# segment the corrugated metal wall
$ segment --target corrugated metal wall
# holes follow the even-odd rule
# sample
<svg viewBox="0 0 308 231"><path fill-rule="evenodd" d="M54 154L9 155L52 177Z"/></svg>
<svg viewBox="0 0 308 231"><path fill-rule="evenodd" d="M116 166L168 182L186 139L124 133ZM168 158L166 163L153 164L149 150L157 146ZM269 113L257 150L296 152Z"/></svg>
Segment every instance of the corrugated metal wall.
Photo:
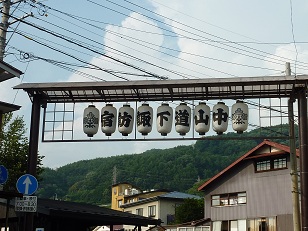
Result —
<svg viewBox="0 0 308 231"><path fill-rule="evenodd" d="M206 202L205 211L205 217L209 217L213 220L225 220L242 219L264 217L271 217L281 215L293 214L292 213L291 180L290 169L279 170L260 173L255 173L254 165L252 159L244 164L235 169L230 174L225 174L224 178L220 181L221 185L206 192L207 194L205 198ZM216 207L211 207L211 195L227 193L241 192L246 190L247 196L247 205ZM290 164L288 160L288 168Z"/></svg>
<svg viewBox="0 0 308 231"><path fill-rule="evenodd" d="M277 230L280 231L292 231L293 229L293 216L290 214L286 215L278 215L277 218Z"/></svg>

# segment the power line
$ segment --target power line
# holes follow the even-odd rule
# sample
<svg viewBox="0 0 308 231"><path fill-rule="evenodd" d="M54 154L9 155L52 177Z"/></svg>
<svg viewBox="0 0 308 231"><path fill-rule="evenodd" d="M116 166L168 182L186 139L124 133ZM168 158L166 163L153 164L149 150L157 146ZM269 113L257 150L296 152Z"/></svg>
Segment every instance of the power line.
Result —
<svg viewBox="0 0 308 231"><path fill-rule="evenodd" d="M161 35L161 33L157 33L149 31L140 30L135 28L126 27L122 25L121 26L108 22L104 22L80 16L81 15L74 15L45 5L43 5L49 9L67 16L91 26L101 30L107 31L109 31L97 26L85 21L88 21L106 25L111 25L115 27L119 27L138 32L144 33L146 34ZM230 43L247 44L268 45L286 45L294 42L295 41L285 42L263 42L255 40L256 41L228 41L218 40L206 39L205 41L216 43ZM168 37L179 38L183 38L195 40L197 39L190 38L192 37L178 35L164 34L164 36ZM240 34L220 27L206 22L206 23L221 29L240 35ZM297 41L294 43L298 44L308 44L308 41ZM248 37L243 35L240 36L246 37L250 39L252 39ZM49 13L49 14L54 16L57 17L53 14ZM206 21L200 20L204 23ZM190 16L191 17L195 19L197 18ZM171 30L172 34L175 34ZM198 41L203 41L201 40L197 40Z"/></svg>
<svg viewBox="0 0 308 231"><path fill-rule="evenodd" d="M187 78L188 75L186 73L185 75L180 73L181 72L175 71L173 71L169 69L156 65L152 63L147 62L143 60L141 60L131 55L129 55L126 53L124 53L116 49L112 48L113 51L121 52L122 56L123 54L129 56L131 58L137 59L138 60L156 67L171 73L175 74L184 78ZM76 34L78 35L77 33L73 32L62 27L60 27L60 28L70 32L76 35ZM86 37L79 35L80 36L84 38ZM96 42L97 41L91 40L92 41ZM104 44L101 44L100 42L100 44L104 46ZM110 48L110 46L106 46L109 48ZM73 41L77 41L76 39ZM216 70L219 72L222 72L220 71ZM194 63L197 65L199 64ZM52 24L52 25L56 26L53 24ZM210 69L212 68L207 68ZM150 77L149 74L148 76ZM89 44L88 46L90 46ZM155 56L154 58L156 58ZM192 69L191 71L193 71Z"/></svg>
<svg viewBox="0 0 308 231"><path fill-rule="evenodd" d="M226 61L225 62L226 63L230 63L228 64L236 65L236 64ZM221 60L215 59L212 60L219 61ZM266 69L269 70L275 70L273 69ZM186 52L185 54L189 54L190 56L190 54ZM206 57L204 58L208 58L210 59L212 58ZM260 69L265 69L261 67L260 67ZM166 52L163 54L168 54ZM185 61L187 60L183 59L181 59ZM246 66L249 67L253 67L251 66ZM227 73L227 74L231 75L228 73ZM246 65L241 65L244 66ZM259 67L254 67L257 68ZM54 10L56 10L55 8ZM119 34L118 36L120 36ZM141 41L140 39L139 41ZM174 55L173 57L175 57ZM225 61L221 61L223 62ZM177 72L176 74L178 74Z"/></svg>
<svg viewBox="0 0 308 231"><path fill-rule="evenodd" d="M278 70L271 69L269 68L255 67L250 65L238 64L213 58L212 60L219 61L227 63L234 65L239 65L254 68L265 69L275 71L279 72L278 71ZM80 21L79 17L78 16L74 16L70 14L68 14L64 12L51 8L48 8L54 10L61 13L62 14L64 14L77 20ZM120 37L122 38L124 37L116 33L109 31L108 32L115 34L115 35ZM96 27L98 27L93 25L83 21L83 23L85 23L92 26ZM195 64L197 63L192 62L193 64L201 66L200 65L201 64ZM242 55L246 55L239 52L238 53L238 54ZM235 76L228 73L224 73L228 75ZM211 59L210 57L204 57L203 55L204 58ZM258 58L256 57L248 56L252 58ZM230 52L234 52L235 51L229 50ZM127 40L128 40L126 35L126 38L123 38ZM184 59L183 59L181 60L188 61ZM142 41L138 39L136 39L139 41ZM277 64L281 64L276 62L275 62ZM227 43L229 42L225 42L223 43ZM163 54L167 54L166 52ZM186 52L186 54L190 54L188 53ZM178 57L172 56L176 58ZM263 62L263 59L259 59L262 60ZM168 54L169 56L171 55L169 54ZM201 65L202 66L204 67L205 66ZM220 48L222 47L217 47ZM152 49L154 48L149 48ZM101 29L100 27L99 29ZM107 31L106 29L105 31ZM233 41L232 43L234 43ZM190 62L189 60L188 62ZM231 41L230 42L231 44Z"/></svg>
<svg viewBox="0 0 308 231"><path fill-rule="evenodd" d="M292 0L290 0L290 13L291 29L292 35L294 47L296 52L296 56L294 66L295 72L295 76L296 74L296 67L297 63L298 53L297 47L295 41L294 29L293 20L293 13Z"/></svg>
<svg viewBox="0 0 308 231"><path fill-rule="evenodd" d="M11 15L14 19L22 22L23 23L33 27L37 29L45 32L54 36L58 38L66 41L73 44L85 49L92 51L92 52L103 56L107 58L122 64L124 65L140 71L150 75L151 76L162 80L167 79L166 77L158 76L157 74L151 73L141 68L128 63L120 60L109 55L105 54L104 54L84 45L71 40L47 29L39 26L32 23L30 23L25 20L21 20Z"/></svg>
<svg viewBox="0 0 308 231"><path fill-rule="evenodd" d="M80 62L88 65L93 67L97 70L100 70L107 73L112 75L116 77L125 80L129 80L127 79L117 75L106 69L104 69L95 65L91 63L89 63L77 57L60 50L56 48L52 47L48 45L33 39L31 40L33 41L48 48L63 54L72 58L79 61ZM23 36L24 36L23 34L18 31L15 32L19 34ZM53 64L57 63L60 66L60 62L53 62ZM100 80L107 81L96 77L95 77L95 78ZM49 59L47 59L39 58L46 61ZM62 64L61 67L65 68L64 67ZM80 72L76 71L76 72L81 73L83 72ZM34 57L36 57L35 55Z"/></svg>
<svg viewBox="0 0 308 231"><path fill-rule="evenodd" d="M199 55L197 55L185 52L183 52L181 53L187 54L198 57L200 57L212 60L223 62L230 64L244 66L254 68L264 69L268 70L277 71L278 73L278 70L267 68L251 66L251 65L238 64L233 62L230 62L222 60L212 58ZM78 17L55 9L53 8L49 8L51 9L73 18L86 24L97 28L98 27L91 24L90 24L79 19L78 18ZM215 71L229 75L234 76L236 76L228 73L222 72L218 70L201 65L191 61L180 58L181 60L194 64L198 66L201 66L212 70ZM123 38L123 35L121 35L115 32L108 30L104 30L115 35L121 38ZM160 51L160 52L173 57L178 58L178 57L173 56L165 52ZM127 39L132 37L126 36L125 36L124 40L133 41L129 39ZM178 51L178 50L173 49L165 47L161 47L169 50ZM140 41L143 41L137 38L132 38L132 39ZM95 33L87 29L84 29L92 33ZM145 47L147 47L154 50L154 49L148 46ZM76 24L69 22L70 23L74 25L76 25ZM147 42L146 43L153 45L155 45ZM138 43L140 44L138 45L144 45L142 44ZM98 28L102 30L104 29Z"/></svg>
<svg viewBox="0 0 308 231"><path fill-rule="evenodd" d="M169 18L163 15L153 12L150 10L136 4L132 3L130 3L142 9L169 20L173 22L176 22L177 24L185 26L191 29L193 29L197 31L214 37L228 42L233 42L229 40L203 31L195 28L191 26L177 21L171 18ZM269 55L273 55L270 53L266 52L256 49L240 44L235 44L241 47ZM247 51L242 48L231 46L229 44L229 47L253 54L259 56L264 57L264 55L249 51ZM142 15L152 20L157 22L162 23L170 27L171 27L171 25L154 18L140 13ZM112 9L103 5L96 3L91 0L86 0L101 7L103 7L111 10L118 13L122 14L124 14L120 12ZM204 37L195 33L185 30L173 25L172 27L191 34L204 38ZM287 58L275 55L276 58L272 58L277 61L284 62ZM117 6L125 9L130 10L132 9L130 9L117 3L112 2L109 0L104 0L111 3ZM133 18L138 21L142 21L142 22L152 26L152 25L145 22L136 18L132 17ZM166 29L159 27L164 30ZM130 1L125 1L128 2Z"/></svg>

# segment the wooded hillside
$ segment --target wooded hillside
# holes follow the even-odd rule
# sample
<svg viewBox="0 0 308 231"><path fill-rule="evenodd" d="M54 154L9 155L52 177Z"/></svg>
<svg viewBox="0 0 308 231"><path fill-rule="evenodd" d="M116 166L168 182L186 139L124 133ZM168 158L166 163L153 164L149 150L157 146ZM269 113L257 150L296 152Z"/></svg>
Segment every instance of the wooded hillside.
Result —
<svg viewBox="0 0 308 231"><path fill-rule="evenodd" d="M203 182L226 167L236 159L260 143L263 140L254 138L263 135L269 136L288 135L288 126L278 127L263 129L257 129L240 135L233 133L218 136L224 139L206 140L199 140L194 145L177 147L163 150L155 149L147 151L141 154L130 154L97 159L80 161L66 165L55 170L46 168L42 175L42 180L37 195L44 198L51 198L56 197L62 200L66 200L96 204L109 204L111 200L111 188L114 168L117 168L117 182L128 182L139 187L144 190L149 189L166 189L184 192L194 192L193 188L197 187L198 179ZM272 141L289 145L289 140L278 140L276 139ZM236 139L243 136L251 138L248 139Z"/></svg>

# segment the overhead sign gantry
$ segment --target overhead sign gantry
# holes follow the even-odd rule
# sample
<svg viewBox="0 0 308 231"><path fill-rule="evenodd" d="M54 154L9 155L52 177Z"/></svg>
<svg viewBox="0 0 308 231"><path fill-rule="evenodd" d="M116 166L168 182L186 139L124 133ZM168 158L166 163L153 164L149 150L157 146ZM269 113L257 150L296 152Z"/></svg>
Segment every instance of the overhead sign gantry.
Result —
<svg viewBox="0 0 308 231"><path fill-rule="evenodd" d="M105 103L116 102L151 102L156 101L163 102L167 101L176 102L202 100L228 100L267 99L275 99L298 100L298 108L300 151L301 193L301 208L302 226L304 231L308 226L308 165L308 161L307 110L307 95L308 75L302 75L300 76L274 76L227 78L195 79L166 80L124 81L96 82L83 82L35 83L26 83L18 85L13 89L22 89L27 92L32 102L32 110L30 134L29 174L36 175L36 170L38 146L38 141L41 107L47 108L49 104L65 104L92 103L101 102ZM87 140L62 139L58 140L49 140L57 142L62 141L68 142L71 141L78 142ZM142 140L135 137L133 140ZM190 139L197 139L195 136Z"/></svg>

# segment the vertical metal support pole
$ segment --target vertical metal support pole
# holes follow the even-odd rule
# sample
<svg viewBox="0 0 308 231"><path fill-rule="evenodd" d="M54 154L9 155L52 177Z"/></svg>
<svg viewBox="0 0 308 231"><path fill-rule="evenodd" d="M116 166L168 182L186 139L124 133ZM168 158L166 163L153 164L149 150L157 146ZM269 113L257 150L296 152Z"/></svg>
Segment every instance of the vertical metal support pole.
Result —
<svg viewBox="0 0 308 231"><path fill-rule="evenodd" d="M3 121L4 117L3 119L4 115L2 111L0 111L0 141L1 143L2 135Z"/></svg>
<svg viewBox="0 0 308 231"><path fill-rule="evenodd" d="M29 146L28 163L28 167L27 172L32 175L36 177L37 173L36 169L37 169L38 148L39 134L40 112L40 106L41 104L40 99L38 95L33 96L32 111L31 116L30 135ZM33 226L34 214L32 213L27 213L25 217L25 231L33 231Z"/></svg>
<svg viewBox="0 0 308 231"><path fill-rule="evenodd" d="M307 125L307 105L306 92L306 88L301 88L298 92L298 97L299 119L299 125L300 147L300 171L301 193L301 215L302 231L308 231L308 197L307 199L308 193L308 153L307 144L308 146Z"/></svg>
<svg viewBox="0 0 308 231"><path fill-rule="evenodd" d="M288 101L288 112L289 126L290 146L290 154L291 170L290 175L291 173L292 189L292 194L293 214L293 230L296 231L300 231L300 215L299 194L298 183L297 162L296 150L295 139L294 119L293 106L294 99L290 98Z"/></svg>
<svg viewBox="0 0 308 231"><path fill-rule="evenodd" d="M9 225L8 219L9 217L9 213L10 199L7 199L6 204L6 211L5 226L5 231L8 231Z"/></svg>
<svg viewBox="0 0 308 231"><path fill-rule="evenodd" d="M33 99L32 108L31 120L30 131L29 151L28 160L28 167L27 172L32 175L36 177L37 172L36 171L37 166L38 150L39 133L40 113L40 101L39 97L35 95Z"/></svg>
<svg viewBox="0 0 308 231"><path fill-rule="evenodd" d="M0 131L2 131L3 121L3 113L4 112L0 111L0 119L1 117L0 124Z"/></svg>

